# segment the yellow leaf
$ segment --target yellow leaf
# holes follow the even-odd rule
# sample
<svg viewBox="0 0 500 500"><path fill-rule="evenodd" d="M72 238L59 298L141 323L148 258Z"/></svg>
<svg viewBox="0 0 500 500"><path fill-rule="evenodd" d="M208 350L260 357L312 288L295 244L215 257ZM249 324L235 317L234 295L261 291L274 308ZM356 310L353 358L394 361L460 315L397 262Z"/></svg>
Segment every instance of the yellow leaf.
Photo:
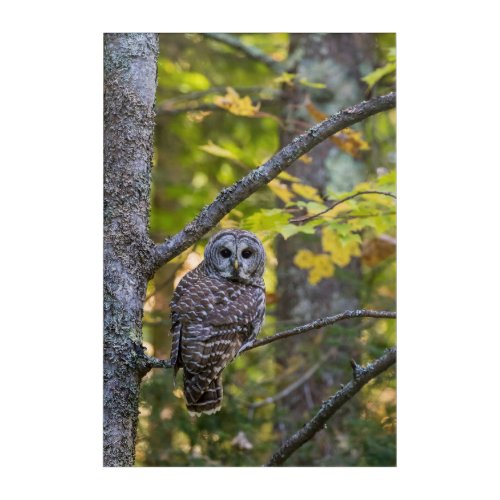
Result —
<svg viewBox="0 0 500 500"><path fill-rule="evenodd" d="M241 97L239 95L233 88L227 87L227 92L225 96L215 96L213 101L217 106L227 110L231 113L240 116L255 116L260 108L260 103L254 106L249 96Z"/></svg>
<svg viewBox="0 0 500 500"><path fill-rule="evenodd" d="M324 200L318 195L317 189L311 186L297 183L292 183L292 190L300 196L306 199L321 202Z"/></svg>
<svg viewBox="0 0 500 500"><path fill-rule="evenodd" d="M348 201L346 201L336 206L328 212L323 215L323 217L328 218L332 218L332 219L336 217L340 214L344 212L348 212L352 209L354 204L352 204Z"/></svg>
<svg viewBox="0 0 500 500"><path fill-rule="evenodd" d="M299 161L301 161L305 164L309 164L312 163L313 160L312 157L311 157L306 154L305 154L299 158Z"/></svg>
<svg viewBox="0 0 500 500"><path fill-rule="evenodd" d="M315 254L309 250L301 250L295 255L294 264L301 269L309 269L308 278L308 282L313 285L318 283L321 279L330 277L334 275L334 268L333 263L329 255L325 254Z"/></svg>
<svg viewBox="0 0 500 500"><path fill-rule="evenodd" d="M201 146L198 148L210 154L215 156L234 160L239 161L238 157L234 153L215 144L210 140L207 145Z"/></svg>
<svg viewBox="0 0 500 500"><path fill-rule="evenodd" d="M339 240L335 232L328 227L324 227L322 231L322 238L321 236L322 246L323 250L329 253L334 253L337 249L339 245Z"/></svg>
<svg viewBox="0 0 500 500"><path fill-rule="evenodd" d="M295 256L294 260L294 264L298 267L302 269L306 269L312 267L314 264L314 254L309 250L299 250L299 251Z"/></svg>
<svg viewBox="0 0 500 500"><path fill-rule="evenodd" d="M274 60L278 62L284 61L286 58L286 53L283 51L276 51L269 55Z"/></svg>
<svg viewBox="0 0 500 500"><path fill-rule="evenodd" d="M327 115L322 112L312 104L311 100L307 97L305 102L305 106L310 115L318 122L322 121L327 118Z"/></svg>
<svg viewBox="0 0 500 500"><path fill-rule="evenodd" d="M354 157L359 156L359 151L370 150L369 145L363 138L361 133L350 128L347 128L340 131L335 135L330 137L330 141L334 143L338 148ZM310 115L318 122L322 121L327 118L327 115L314 106L309 98L306 97L305 106Z"/></svg>
<svg viewBox="0 0 500 500"><path fill-rule="evenodd" d="M273 79L273 82L279 85L280 84L284 84L289 86L293 85L292 81L296 78L296 74L295 74L284 72L278 77Z"/></svg>
<svg viewBox="0 0 500 500"><path fill-rule="evenodd" d="M309 272L308 277L308 282L313 285L317 284L320 280L321 282L321 277L316 268L314 268Z"/></svg>
<svg viewBox="0 0 500 500"><path fill-rule="evenodd" d="M391 197L378 194L364 194L362 197L368 201L375 202L376 204L392 208L394 208L395 204L395 199Z"/></svg>
<svg viewBox="0 0 500 500"><path fill-rule="evenodd" d="M286 203L290 203L294 198L294 194L289 190L287 185L278 181L278 179L274 179L268 183L268 186L275 195L279 198Z"/></svg>
<svg viewBox="0 0 500 500"><path fill-rule="evenodd" d="M331 277L334 275L334 267L332 262L329 256L325 254L318 254L314 256L313 266L309 272L308 279L309 283L313 284L317 284L321 279Z"/></svg>
<svg viewBox="0 0 500 500"><path fill-rule="evenodd" d="M360 152L361 151L370 150L369 145L363 138L361 133L350 128L346 128L333 135L330 139L336 146L343 151L349 154L354 157L358 157Z"/></svg>
<svg viewBox="0 0 500 500"><path fill-rule="evenodd" d="M176 398L181 398L183 397L183 393L182 389L178 388L177 388L173 390L173 393Z"/></svg>
<svg viewBox="0 0 500 500"><path fill-rule="evenodd" d="M212 114L212 111L192 111L187 113L187 116L188 120L196 123L200 123L208 116Z"/></svg>
<svg viewBox="0 0 500 500"><path fill-rule="evenodd" d="M330 253L332 261L339 266L342 267L346 266L350 261L353 256L361 256L361 250L358 242L354 240L351 240L345 243L338 236L332 229L325 227L322 231L322 244L323 250Z"/></svg>
<svg viewBox="0 0 500 500"><path fill-rule="evenodd" d="M358 184L355 186L355 191L360 191L373 190L373 186L369 183L367 182L363 182Z"/></svg>
<svg viewBox="0 0 500 500"><path fill-rule="evenodd" d="M277 176L281 179L294 182L300 182L301 179L297 177L293 176L287 172L283 171Z"/></svg>

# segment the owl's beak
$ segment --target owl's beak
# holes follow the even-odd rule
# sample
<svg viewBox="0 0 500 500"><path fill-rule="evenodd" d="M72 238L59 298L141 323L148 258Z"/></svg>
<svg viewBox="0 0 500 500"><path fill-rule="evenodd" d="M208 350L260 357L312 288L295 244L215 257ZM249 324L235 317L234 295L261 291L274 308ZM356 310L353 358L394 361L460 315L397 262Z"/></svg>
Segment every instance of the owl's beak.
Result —
<svg viewBox="0 0 500 500"><path fill-rule="evenodd" d="M235 259L234 264L235 271L236 270L238 270L239 264L237 259Z"/></svg>

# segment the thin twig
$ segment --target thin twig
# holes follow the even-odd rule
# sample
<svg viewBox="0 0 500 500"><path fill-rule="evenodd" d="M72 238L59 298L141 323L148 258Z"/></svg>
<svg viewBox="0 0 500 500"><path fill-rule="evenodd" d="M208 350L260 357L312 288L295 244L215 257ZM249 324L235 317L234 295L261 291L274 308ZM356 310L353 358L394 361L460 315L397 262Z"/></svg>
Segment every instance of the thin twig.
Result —
<svg viewBox="0 0 500 500"><path fill-rule="evenodd" d="M295 390L301 386L311 378L316 372L332 354L332 349L326 355L322 356L322 358L310 368L300 377L294 381L294 382L278 393L271 397L268 397L261 401L255 403L251 403L249 406L252 410L275 402L286 397Z"/></svg>
<svg viewBox="0 0 500 500"><path fill-rule="evenodd" d="M197 102L177 107L169 107L162 104L156 108L156 115L160 117L168 115L176 115L184 113L192 112L205 111L223 111L223 108L220 107L213 103L195 103Z"/></svg>
<svg viewBox="0 0 500 500"><path fill-rule="evenodd" d="M276 73L280 74L284 72L284 66L279 62L273 59L263 51L256 47L245 43L238 37L225 33L204 33L203 36L214 40L224 44L242 53L252 59L259 62L263 63Z"/></svg>
<svg viewBox="0 0 500 500"><path fill-rule="evenodd" d="M249 350L266 345L272 342L321 328L325 326L333 324L337 322L350 319L363 317L382 318L388 318L392 319L396 318L396 312L369 310L359 309L361 310L348 310L336 315L322 318L316 320L307 324L283 331L256 341L251 344L247 344L240 352L240 354Z"/></svg>
<svg viewBox="0 0 500 500"><path fill-rule="evenodd" d="M361 310L348 310L334 316L321 318L307 324L290 329L265 338L246 345L239 353L239 355L249 350L266 345L272 342L297 335L345 320L363 317L380 318L385 318L392 319L396 318L396 313L389 311L380 311L359 309ZM143 363L150 368L158 367L159 368L171 368L169 361L155 358L143 354L142 357L144 359Z"/></svg>
<svg viewBox="0 0 500 500"><path fill-rule="evenodd" d="M212 94L217 94L226 93L227 89L227 86L215 86L206 90L187 93L185 94L180 94L174 97L162 101L159 106L160 108L165 107L169 109L180 102L191 101L195 101ZM232 88L239 94L257 94L259 95L264 92L266 94L273 94L276 98L281 94L281 90L270 87L256 86L243 86L239 87L237 86Z"/></svg>
<svg viewBox="0 0 500 500"><path fill-rule="evenodd" d="M304 154L333 134L345 128L363 120L372 115L395 107L396 101L396 93L391 93L352 106L341 111L310 128L287 145L263 165L253 170L244 177L231 186L222 190L212 203L204 208L195 219L186 225L180 232L154 247L154 258L151 262L151 274L161 266L179 254L191 245L212 228L229 212L261 187L269 182Z"/></svg>
<svg viewBox="0 0 500 500"><path fill-rule="evenodd" d="M386 212L374 213L370 214L350 215L339 215L335 217L336 219L345 220L349 220L359 218L364 218L381 217L393 215L397 215L395 211L384 211Z"/></svg>
<svg viewBox="0 0 500 500"><path fill-rule="evenodd" d="M336 393L323 403L317 414L298 431L289 438L285 440L277 452L276 451L265 466L274 466L281 465L299 448L313 437L318 432L323 429L328 420L367 383L381 373L386 370L396 362L396 347L394 346L386 351L381 357L364 367L362 367L354 363L353 370L353 377L349 383L344 386Z"/></svg>
<svg viewBox="0 0 500 500"><path fill-rule="evenodd" d="M389 192L377 191L373 190L369 190L367 191L361 191L353 194L335 202L328 207L324 210L315 214L305 216L296 218L289 220L289 222L294 223L302 223L311 220L324 214L341 204L358 196L369 194L376 194L393 197L392 198L396 199L396 194Z"/></svg>
<svg viewBox="0 0 500 500"><path fill-rule="evenodd" d="M198 102L194 99L191 99L192 103L188 98L182 100L178 97L164 101L157 106L156 110L156 114L158 117L175 115L184 113L202 111L227 111L226 109L211 102ZM275 101L276 97L265 97L259 96L259 101L266 103L271 103ZM277 91L275 95L280 95ZM179 101L184 103L179 105ZM259 116L258 112L255 116ZM265 113L261 112L262 116ZM203 92L199 92L200 95Z"/></svg>

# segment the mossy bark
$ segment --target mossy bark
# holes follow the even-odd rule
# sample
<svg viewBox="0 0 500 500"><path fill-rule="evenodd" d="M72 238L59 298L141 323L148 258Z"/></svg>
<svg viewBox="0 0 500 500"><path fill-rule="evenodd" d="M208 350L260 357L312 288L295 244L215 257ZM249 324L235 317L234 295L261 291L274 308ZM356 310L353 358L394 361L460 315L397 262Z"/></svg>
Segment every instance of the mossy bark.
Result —
<svg viewBox="0 0 500 500"><path fill-rule="evenodd" d="M317 89L304 86L285 87L283 92L284 118L288 126L281 136L282 144L288 144L311 118L303 104L308 98L316 109L327 115L332 114L363 99L360 64L368 64L373 58L375 48L373 34L336 34L306 33L291 35L291 53L298 54L296 67L290 71L311 82L323 82L327 87ZM297 235L288 240L278 239L277 246L278 267L277 272L277 291L278 297L276 314L282 328L321 317L333 315L345 310L356 309L360 307L360 264L358 259L353 259L345 269L335 268L335 275L312 285L307 279L308 271L298 268L294 263L295 256L300 249L307 248L316 253L322 252L320 237ZM350 190L365 178L367 166L362 161L349 157L332 146L331 142L325 140L308 153L311 163L307 165L299 161L290 166L289 173L302 179L306 183L318 189L320 194L326 196L326 188L330 187L340 192ZM303 392L298 390L280 403L283 413L288 416L279 423L283 438L293 429L293 423L301 420L305 411L310 411L315 403L325 395L325 382L317 376L303 385ZM290 339L281 348L276 358L281 365L287 366L291 358L300 356L309 366L317 362L302 340ZM326 455L330 452L323 436L314 445ZM352 345L347 344L340 348L355 356L356 352ZM337 371L331 383L339 383L343 380L341 371Z"/></svg>
<svg viewBox="0 0 500 500"><path fill-rule="evenodd" d="M156 34L132 33L130 34L104 34L104 423L104 466L132 466L134 462L141 371L139 363L142 343L142 314L147 282L152 272L153 244L148 235L151 169L153 149L154 109L157 75L158 39Z"/></svg>

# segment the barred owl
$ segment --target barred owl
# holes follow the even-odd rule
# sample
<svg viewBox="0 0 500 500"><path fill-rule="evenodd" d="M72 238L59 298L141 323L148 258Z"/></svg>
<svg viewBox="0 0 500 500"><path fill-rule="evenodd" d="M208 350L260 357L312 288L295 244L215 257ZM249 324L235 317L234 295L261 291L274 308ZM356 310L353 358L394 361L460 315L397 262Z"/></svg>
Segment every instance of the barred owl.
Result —
<svg viewBox="0 0 500 500"><path fill-rule="evenodd" d="M174 378L179 368L183 368L184 391L187 407L191 415L210 414L220 411L223 395L221 373L245 345L253 341L261 328L265 311L265 291L263 277L265 261L265 252L262 244L254 234L245 230L229 229L215 234L207 244L202 262L196 268L185 275L176 288L171 302L172 338L171 363L174 369Z"/></svg>

